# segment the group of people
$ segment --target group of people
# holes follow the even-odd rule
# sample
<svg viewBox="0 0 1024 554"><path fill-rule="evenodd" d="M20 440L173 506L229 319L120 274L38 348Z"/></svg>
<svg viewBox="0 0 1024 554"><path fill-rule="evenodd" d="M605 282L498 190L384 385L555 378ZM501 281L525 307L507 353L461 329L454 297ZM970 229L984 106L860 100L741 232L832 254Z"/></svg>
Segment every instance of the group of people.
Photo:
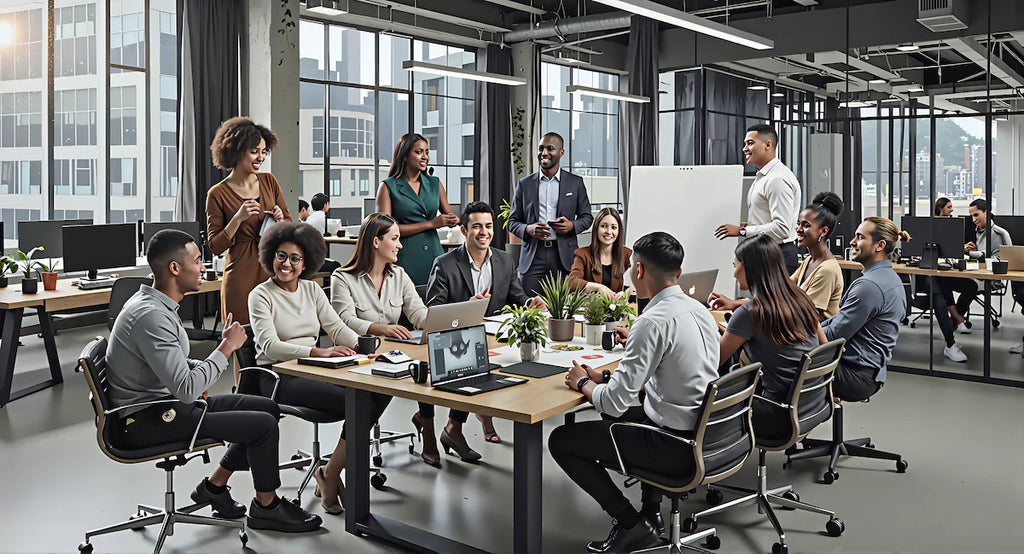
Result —
<svg viewBox="0 0 1024 554"><path fill-rule="evenodd" d="M399 140L389 174L377 191L378 212L364 218L351 259L330 275L330 295L309 278L325 263L326 247L319 227L291 222L276 179L258 170L277 140L272 131L243 117L222 124L211 147L215 164L232 172L210 190L207 202L209 244L215 253L228 252L221 302L225 321L222 343L204 361L188 359L189 344L175 309L186 292L198 290L205 268L193 237L171 229L154 235L147 254L155 278L127 303L112 331L108 356L111 391L119 405L173 396L181 402L169 422L163 409L138 408L122 421L125 442L137 446L189 433L199 424L199 435L232 443L215 471L195 488L193 500L209 502L222 517L248 516L250 527L301 533L321 526L322 518L279 498L277 403L265 397L232 394L208 397L205 418L194 402L226 371L231 353L247 339L241 324L251 324L259 365L305 357L351 356L361 334L411 339L410 328L422 325L429 305L488 298L488 316L511 304L545 308L537 294L540 279L554 272L565 274L574 287L614 297L623 293L626 271L639 298L649 300L631 329L616 329L626 354L612 375L574 363L565 375L566 386L585 395L605 418L562 426L550 436L549 449L556 462L617 521L607 539L587 545L590 552L622 552L650 544L663 528L658 492L645 486L640 511L633 508L603 469L616 457L606 430L614 420L641 421L682 436L691 435L707 383L717 378L737 352L765 364L763 387L766 398L779 400L796 374L801 355L826 341L841 337L848 341L833 389L838 398L861 401L880 389L904 313L902 286L888 259L901 236L891 221L872 217L861 223L851 244L854 258L865 265L864 273L842 295L842 276L826 244L843 206L835 194L820 195L797 215L800 186L774 155L777 137L770 128L752 127L743 150L759 170L751 194L749 223L721 226L716 235L748 237L735 251L734 276L741 289L751 291L749 302L712 294L711 307L732 309L734 314L722 334L705 306L676 286L685 254L678 240L665 232L650 233L625 248L619 212L606 208L593 217L582 180L558 167L564 144L556 133L545 134L537 150L541 171L518 182L508 226L523 242L519 261L492 245L496 215L486 202L469 202L461 214L452 214L442 183L428 173L429 149L425 138L412 133ZM304 378L280 376L275 400L345 416L344 388ZM345 427L329 462L314 473L324 512L334 514L344 510ZM679 472L676 442L641 432L625 452L636 467ZM462 431L469 414L452 409L440 436L441 447L469 463L482 459ZM433 406L422 403L411 419L421 439L423 462L440 468ZM233 471L250 469L257 493L248 510L231 498L226 482ZM457 225L466 238L464 245L444 254L436 230ZM372 416L375 422L391 402L389 396L374 394ZM501 442L489 418L480 417L487 442ZM596 222L590 246L578 248L577 235ZM802 264L795 263L798 246L810 252ZM321 329L335 346L319 347ZM754 424L758 432L771 433L771 425ZM264 229L266 217L278 222Z"/></svg>

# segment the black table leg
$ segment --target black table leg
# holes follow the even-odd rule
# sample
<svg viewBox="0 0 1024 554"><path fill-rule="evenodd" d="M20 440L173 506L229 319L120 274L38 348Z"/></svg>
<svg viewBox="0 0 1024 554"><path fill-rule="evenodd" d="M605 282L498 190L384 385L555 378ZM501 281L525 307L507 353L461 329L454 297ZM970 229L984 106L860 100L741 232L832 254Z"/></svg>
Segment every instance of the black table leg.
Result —
<svg viewBox="0 0 1024 554"><path fill-rule="evenodd" d="M515 553L536 553L542 551L542 469L543 465L542 454L542 423L529 424L516 422L514 426L514 494L513 517L514 526L513 549Z"/></svg>
<svg viewBox="0 0 1024 554"><path fill-rule="evenodd" d="M37 307L37 311L42 337L51 375L51 386L63 382L62 371L56 347L51 315L41 307Z"/></svg>
<svg viewBox="0 0 1024 554"><path fill-rule="evenodd" d="M11 400L10 396L12 384L23 313L23 308L4 310L0 314L0 407L4 406Z"/></svg>
<svg viewBox="0 0 1024 554"><path fill-rule="evenodd" d="M371 424L369 415L372 411L371 393L353 388L346 388L346 486L345 490L346 524L346 531L353 534L359 534L358 524L364 522L370 517L369 502L369 482L370 432Z"/></svg>

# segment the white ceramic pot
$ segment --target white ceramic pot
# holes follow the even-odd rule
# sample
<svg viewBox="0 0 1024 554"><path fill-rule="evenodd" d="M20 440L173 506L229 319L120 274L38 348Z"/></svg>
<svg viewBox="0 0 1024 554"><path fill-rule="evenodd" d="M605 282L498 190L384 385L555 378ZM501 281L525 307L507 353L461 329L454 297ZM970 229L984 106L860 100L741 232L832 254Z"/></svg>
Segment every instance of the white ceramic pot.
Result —
<svg viewBox="0 0 1024 554"><path fill-rule="evenodd" d="M619 321L609 321L604 323L604 328L607 330L613 330L616 329L614 328L622 325Z"/></svg>
<svg viewBox="0 0 1024 554"><path fill-rule="evenodd" d="M602 340L602 333L607 329L604 323L600 324L584 324L584 335L587 345L600 345Z"/></svg>
<svg viewBox="0 0 1024 554"><path fill-rule="evenodd" d="M520 350L521 360L525 362L538 360L540 355L540 343L520 343Z"/></svg>

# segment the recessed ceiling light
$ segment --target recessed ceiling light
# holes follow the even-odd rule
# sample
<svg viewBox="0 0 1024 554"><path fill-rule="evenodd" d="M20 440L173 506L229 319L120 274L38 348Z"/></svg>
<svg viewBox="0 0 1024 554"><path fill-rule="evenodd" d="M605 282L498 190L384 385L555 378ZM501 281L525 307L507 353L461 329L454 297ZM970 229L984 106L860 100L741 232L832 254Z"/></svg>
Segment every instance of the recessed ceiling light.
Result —
<svg viewBox="0 0 1024 554"><path fill-rule="evenodd" d="M919 46L913 43L902 43L897 46L896 49L904 52L915 51L919 49Z"/></svg>

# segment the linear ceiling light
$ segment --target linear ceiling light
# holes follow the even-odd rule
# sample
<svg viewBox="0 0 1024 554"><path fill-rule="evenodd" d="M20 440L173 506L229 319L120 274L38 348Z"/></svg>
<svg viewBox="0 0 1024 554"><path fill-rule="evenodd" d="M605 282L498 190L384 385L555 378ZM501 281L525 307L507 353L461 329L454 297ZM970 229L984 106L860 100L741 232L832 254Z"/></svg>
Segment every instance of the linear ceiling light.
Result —
<svg viewBox="0 0 1024 554"><path fill-rule="evenodd" d="M513 86L518 86L527 84L527 80L524 78L494 73L490 73L442 65L428 63L419 61L407 60L403 62L403 69L412 72L425 73L446 76Z"/></svg>
<svg viewBox="0 0 1024 554"><path fill-rule="evenodd" d="M305 0L307 10L318 14L335 16L347 13L347 10L341 10L338 0Z"/></svg>
<svg viewBox="0 0 1024 554"><path fill-rule="evenodd" d="M774 48L774 41L769 39L715 22L647 0L594 0L599 3L659 21L735 43L755 49L762 50Z"/></svg>
<svg viewBox="0 0 1024 554"><path fill-rule="evenodd" d="M902 43L895 48L900 51L907 52L919 50L919 46L913 43Z"/></svg>
<svg viewBox="0 0 1024 554"><path fill-rule="evenodd" d="M645 96L636 95L603 89L576 85L570 85L566 87L566 92L599 97L634 103L646 103L650 102L650 98Z"/></svg>
<svg viewBox="0 0 1024 554"><path fill-rule="evenodd" d="M874 103L869 101L850 101L846 102L841 102L838 107L845 108L863 108L870 107L874 106Z"/></svg>
<svg viewBox="0 0 1024 554"><path fill-rule="evenodd" d="M768 90L768 87L764 85L751 85L747 87L748 90L757 91L761 91Z"/></svg>
<svg viewBox="0 0 1024 554"><path fill-rule="evenodd" d="M884 84L888 81L884 80L886 79L880 78L869 79L869 84Z"/></svg>

